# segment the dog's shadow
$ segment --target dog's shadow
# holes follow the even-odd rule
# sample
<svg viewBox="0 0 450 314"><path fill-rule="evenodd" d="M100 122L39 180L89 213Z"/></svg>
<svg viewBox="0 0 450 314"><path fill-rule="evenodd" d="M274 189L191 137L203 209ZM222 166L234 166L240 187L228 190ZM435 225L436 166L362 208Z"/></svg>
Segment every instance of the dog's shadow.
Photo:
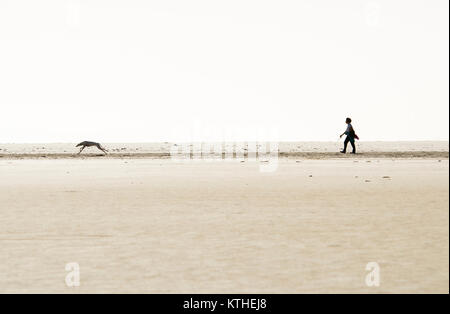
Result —
<svg viewBox="0 0 450 314"><path fill-rule="evenodd" d="M105 157L108 155L102 154L87 154L83 155L77 154L74 156L81 157Z"/></svg>

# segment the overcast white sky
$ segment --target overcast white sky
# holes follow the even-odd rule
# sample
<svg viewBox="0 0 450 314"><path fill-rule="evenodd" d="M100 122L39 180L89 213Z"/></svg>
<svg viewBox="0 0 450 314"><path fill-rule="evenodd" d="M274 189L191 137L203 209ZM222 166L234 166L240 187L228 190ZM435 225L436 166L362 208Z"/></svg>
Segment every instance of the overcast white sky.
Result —
<svg viewBox="0 0 450 314"><path fill-rule="evenodd" d="M117 0L40 0L0 0L0 142L74 142L85 140L108 142L131 142L205 140L250 140L256 138L287 140L335 140L345 128L345 116L351 116L362 140L449 140L449 0L334 1L265 0L161 0L157 1Z"/></svg>

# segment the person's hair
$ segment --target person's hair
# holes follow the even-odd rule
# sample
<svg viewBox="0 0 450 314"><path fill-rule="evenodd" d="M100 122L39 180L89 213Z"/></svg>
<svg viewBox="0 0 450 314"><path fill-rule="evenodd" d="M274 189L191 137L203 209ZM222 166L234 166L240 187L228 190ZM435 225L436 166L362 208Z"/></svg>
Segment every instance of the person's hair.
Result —
<svg viewBox="0 0 450 314"><path fill-rule="evenodd" d="M352 122L351 118L346 117L348 118L346 118L346 123L351 123Z"/></svg>

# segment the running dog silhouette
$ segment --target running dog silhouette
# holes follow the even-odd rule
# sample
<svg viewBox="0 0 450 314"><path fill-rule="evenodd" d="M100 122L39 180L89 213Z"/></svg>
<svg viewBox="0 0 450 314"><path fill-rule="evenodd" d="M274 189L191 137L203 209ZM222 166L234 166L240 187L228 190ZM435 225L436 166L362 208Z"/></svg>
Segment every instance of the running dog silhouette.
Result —
<svg viewBox="0 0 450 314"><path fill-rule="evenodd" d="M81 146L80 152L77 154L81 154L81 153L86 147L90 147L94 146L98 148L98 149L102 151L103 151L106 155L108 151L99 144L99 143L87 141L85 141L80 143L75 147L79 147Z"/></svg>

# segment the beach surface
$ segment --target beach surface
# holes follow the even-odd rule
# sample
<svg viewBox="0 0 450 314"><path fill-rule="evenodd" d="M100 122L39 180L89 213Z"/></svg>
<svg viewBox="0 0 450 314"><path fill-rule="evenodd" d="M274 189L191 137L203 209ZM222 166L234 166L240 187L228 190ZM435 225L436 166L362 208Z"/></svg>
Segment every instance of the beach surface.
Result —
<svg viewBox="0 0 450 314"><path fill-rule="evenodd" d="M310 159L348 158L348 155L343 155L338 152L343 148L342 140L334 142L271 142L267 143L249 142L234 142L212 143L199 142L187 143L171 143L167 142L153 143L106 143L102 145L108 150L108 155L104 156L96 147L85 149L82 154L78 155L79 150L74 143L20 144L0 144L0 159L82 159L103 157L108 159L117 158L121 159L128 158L162 159L175 157L180 158L200 159L215 158L233 158L237 159L255 156L262 156L276 150L280 157ZM449 158L449 141L416 141L394 142L362 142L356 141L358 154L352 158Z"/></svg>
<svg viewBox="0 0 450 314"><path fill-rule="evenodd" d="M107 293L445 293L449 291L449 162L445 155L434 158L381 158L364 155L342 159L279 158L275 168L267 172L261 170L262 162L243 160L176 160L156 158L73 158L45 159L4 157L0 159L0 293ZM65 280L67 263L78 263L80 270L80 287L67 287ZM368 287L365 281L367 275L366 264L376 262L380 268L380 286Z"/></svg>

